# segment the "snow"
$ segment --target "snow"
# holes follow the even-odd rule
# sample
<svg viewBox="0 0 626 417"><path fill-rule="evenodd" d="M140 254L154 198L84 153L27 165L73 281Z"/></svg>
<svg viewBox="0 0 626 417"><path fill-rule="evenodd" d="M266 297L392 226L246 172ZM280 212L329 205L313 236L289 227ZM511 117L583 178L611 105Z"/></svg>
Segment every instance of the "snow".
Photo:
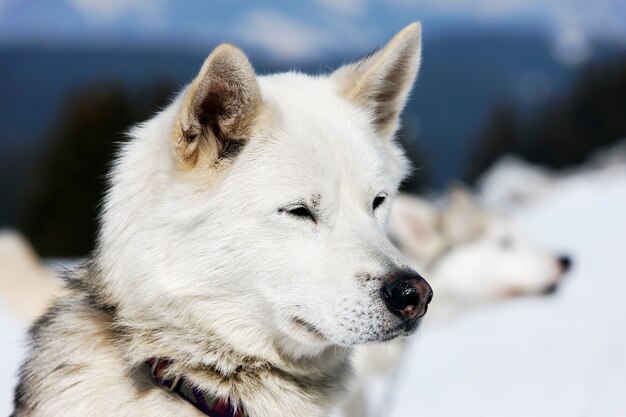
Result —
<svg viewBox="0 0 626 417"><path fill-rule="evenodd" d="M452 417L578 417L626 417L626 301L626 181L626 169L612 169L602 171L582 172L560 179L538 200L532 201L515 211L515 219L535 236L554 247L572 254L576 265L561 290L553 296L522 299L475 311L443 327L432 328L416 336L405 361L388 387L396 387L381 416ZM22 350L25 326L0 307L0 415L10 415L13 388Z"/></svg>

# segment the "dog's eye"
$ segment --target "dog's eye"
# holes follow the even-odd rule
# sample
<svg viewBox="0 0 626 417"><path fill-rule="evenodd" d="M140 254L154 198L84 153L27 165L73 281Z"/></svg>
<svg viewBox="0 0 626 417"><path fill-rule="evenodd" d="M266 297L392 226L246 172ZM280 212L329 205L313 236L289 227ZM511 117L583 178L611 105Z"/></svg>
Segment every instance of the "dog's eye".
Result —
<svg viewBox="0 0 626 417"><path fill-rule="evenodd" d="M373 210L375 211L379 206L383 204L383 203L386 199L387 195L383 194L380 194L374 198L372 205Z"/></svg>
<svg viewBox="0 0 626 417"><path fill-rule="evenodd" d="M304 219L308 219L315 222L316 218L307 206L301 205L293 207L280 210L292 216Z"/></svg>

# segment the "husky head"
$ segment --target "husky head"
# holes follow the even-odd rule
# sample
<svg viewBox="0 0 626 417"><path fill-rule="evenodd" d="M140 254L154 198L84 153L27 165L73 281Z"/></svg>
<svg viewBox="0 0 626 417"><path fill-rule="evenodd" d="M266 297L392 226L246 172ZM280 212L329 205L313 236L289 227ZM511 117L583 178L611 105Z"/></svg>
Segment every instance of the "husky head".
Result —
<svg viewBox="0 0 626 417"><path fill-rule="evenodd" d="M488 212L477 204L466 189L456 188L449 193L447 206L441 211L425 201L403 195L395 204L390 228L392 235L407 256L426 268L437 293L446 294L437 301L444 299L460 306L482 304L519 295L541 294L553 292L572 262L567 256L555 254L534 241L514 225L511 221Z"/></svg>
<svg viewBox="0 0 626 417"><path fill-rule="evenodd" d="M165 325L193 330L198 338L212 333L244 352L258 353L274 348L291 355L315 354L326 347L387 340L414 330L432 294L427 283L412 269L386 237L386 221L397 187L407 172L408 162L394 140L399 117L420 64L420 26L414 23L399 33L386 47L359 62L341 67L329 75L311 76L293 72L257 77L245 55L234 46L220 45L210 54L196 78L165 110L133 130L112 173L110 190L105 201L98 262L121 319L131 326Z"/></svg>

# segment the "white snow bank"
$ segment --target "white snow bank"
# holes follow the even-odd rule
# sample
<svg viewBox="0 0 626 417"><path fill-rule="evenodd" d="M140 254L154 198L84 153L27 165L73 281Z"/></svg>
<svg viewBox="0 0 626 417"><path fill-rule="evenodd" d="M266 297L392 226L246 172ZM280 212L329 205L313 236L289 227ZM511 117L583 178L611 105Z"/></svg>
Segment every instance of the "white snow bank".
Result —
<svg viewBox="0 0 626 417"><path fill-rule="evenodd" d="M543 167L531 164L516 156L508 155L499 160L478 180L479 195L484 204L489 208L504 211L509 211L517 207L542 198L549 194L555 183L554 179L550 171Z"/></svg>
<svg viewBox="0 0 626 417"><path fill-rule="evenodd" d="M607 176L611 176L626 172L626 138L611 146L599 150L592 154L585 165L561 171L552 171L542 166L530 163L514 155L505 156L500 159L478 179L478 194L483 203L489 208L501 211L509 212L521 207L539 202L541 199L549 197L558 188L568 181L578 181Z"/></svg>

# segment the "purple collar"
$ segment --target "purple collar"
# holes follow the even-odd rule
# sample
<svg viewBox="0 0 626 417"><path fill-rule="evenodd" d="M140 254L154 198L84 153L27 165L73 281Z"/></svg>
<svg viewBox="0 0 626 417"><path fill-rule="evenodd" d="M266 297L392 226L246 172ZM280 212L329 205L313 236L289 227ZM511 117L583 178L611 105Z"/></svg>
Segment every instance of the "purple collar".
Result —
<svg viewBox="0 0 626 417"><path fill-rule="evenodd" d="M170 379L164 377L165 372L172 363L172 360L152 358L146 361L146 365L150 370L150 374L153 380L156 384L170 392L175 393L193 405L199 410L210 417L248 417L242 406L236 406L230 398L219 398L215 395L201 390L181 376Z"/></svg>

